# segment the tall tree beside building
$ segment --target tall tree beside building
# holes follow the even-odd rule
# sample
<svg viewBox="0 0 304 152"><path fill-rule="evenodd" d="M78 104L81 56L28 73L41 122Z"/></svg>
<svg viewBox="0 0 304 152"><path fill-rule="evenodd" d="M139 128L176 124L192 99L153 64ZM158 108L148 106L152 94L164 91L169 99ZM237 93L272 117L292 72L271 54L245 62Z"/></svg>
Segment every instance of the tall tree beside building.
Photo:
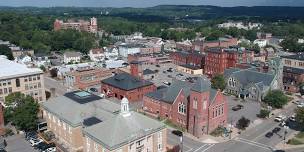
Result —
<svg viewBox="0 0 304 152"><path fill-rule="evenodd" d="M296 121L298 122L299 126L303 126L304 128L304 108L298 108L298 110L297 108L295 112L296 114Z"/></svg>
<svg viewBox="0 0 304 152"><path fill-rule="evenodd" d="M11 49L6 45L0 45L0 55L4 55L8 57L9 60L14 60L14 58L12 54Z"/></svg>
<svg viewBox="0 0 304 152"><path fill-rule="evenodd" d="M263 101L269 105L275 108L282 108L286 103L287 105L288 99L288 98L282 91L278 90L271 90L273 91L269 91L267 95L265 97Z"/></svg>
<svg viewBox="0 0 304 152"><path fill-rule="evenodd" d="M11 121L18 129L27 131L30 130L34 130L36 127L38 119L37 114L38 114L39 106L37 102L33 99L33 97L23 94L19 92L15 92L17 93L12 93L8 95L5 99L5 105L9 106L5 109L5 118L9 120L6 121Z"/></svg>
<svg viewBox="0 0 304 152"><path fill-rule="evenodd" d="M226 83L223 75L217 75L213 77L211 81L211 84L212 88L217 89L224 90L226 86Z"/></svg>

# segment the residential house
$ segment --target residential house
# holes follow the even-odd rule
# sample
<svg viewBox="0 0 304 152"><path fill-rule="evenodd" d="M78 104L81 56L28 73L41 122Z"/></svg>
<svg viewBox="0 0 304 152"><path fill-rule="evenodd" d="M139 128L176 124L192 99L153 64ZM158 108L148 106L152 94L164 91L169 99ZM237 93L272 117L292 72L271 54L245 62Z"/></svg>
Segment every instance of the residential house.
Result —
<svg viewBox="0 0 304 152"><path fill-rule="evenodd" d="M64 62L65 64L72 63L78 63L82 60L81 59L82 56L80 52L76 52L68 51L64 53Z"/></svg>
<svg viewBox="0 0 304 152"><path fill-rule="evenodd" d="M104 60L105 56L104 54L104 50L102 48L98 48L96 49L92 49L90 50L88 55L92 61L96 62Z"/></svg>

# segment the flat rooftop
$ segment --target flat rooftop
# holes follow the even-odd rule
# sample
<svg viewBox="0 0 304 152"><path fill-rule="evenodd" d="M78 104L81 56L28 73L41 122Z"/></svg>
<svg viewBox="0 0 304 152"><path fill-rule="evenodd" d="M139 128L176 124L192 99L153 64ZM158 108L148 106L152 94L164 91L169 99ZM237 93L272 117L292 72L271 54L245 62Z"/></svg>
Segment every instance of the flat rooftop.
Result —
<svg viewBox="0 0 304 152"><path fill-rule="evenodd" d="M27 65L17 63L9 60L8 59L0 58L0 79L5 79L14 77L18 77L23 76L37 74L41 74L43 73L42 70L41 70L37 68L29 68L25 66Z"/></svg>

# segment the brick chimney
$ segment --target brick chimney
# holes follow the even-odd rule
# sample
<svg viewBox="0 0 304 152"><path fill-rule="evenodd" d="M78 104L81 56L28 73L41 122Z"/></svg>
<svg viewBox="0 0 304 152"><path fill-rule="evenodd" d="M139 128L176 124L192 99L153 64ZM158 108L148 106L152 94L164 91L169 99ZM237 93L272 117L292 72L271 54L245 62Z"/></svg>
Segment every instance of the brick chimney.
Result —
<svg viewBox="0 0 304 152"><path fill-rule="evenodd" d="M131 70L130 68L131 75L139 78L142 78L143 75L142 70L141 63L137 61L132 61L131 63L130 61L130 66Z"/></svg>

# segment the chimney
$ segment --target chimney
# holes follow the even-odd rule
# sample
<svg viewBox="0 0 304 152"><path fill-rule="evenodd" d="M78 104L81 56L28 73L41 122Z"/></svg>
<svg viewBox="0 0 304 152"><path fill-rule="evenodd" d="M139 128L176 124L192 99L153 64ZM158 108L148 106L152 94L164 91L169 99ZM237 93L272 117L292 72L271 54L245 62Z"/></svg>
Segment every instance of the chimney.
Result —
<svg viewBox="0 0 304 152"><path fill-rule="evenodd" d="M138 61L132 61L130 62L130 66L131 70L130 68L131 74L131 75L139 78L142 78L143 74L142 75L142 70L141 63Z"/></svg>

